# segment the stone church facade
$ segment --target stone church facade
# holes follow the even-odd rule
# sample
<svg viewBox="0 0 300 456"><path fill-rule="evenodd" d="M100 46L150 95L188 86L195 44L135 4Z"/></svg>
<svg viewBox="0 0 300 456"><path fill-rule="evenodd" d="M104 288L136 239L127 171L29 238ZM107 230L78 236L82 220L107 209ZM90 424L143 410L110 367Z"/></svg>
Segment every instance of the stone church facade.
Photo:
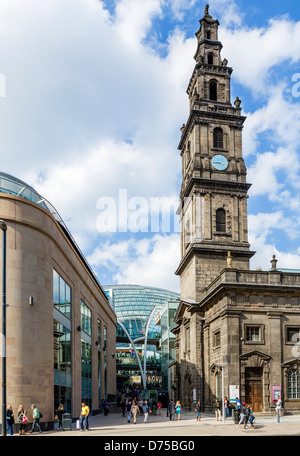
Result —
<svg viewBox="0 0 300 456"><path fill-rule="evenodd" d="M197 49L194 57L196 64L187 89L190 106L190 113L187 123L183 125L179 147L182 159L182 183L180 195L181 245L181 260L176 273L180 276L181 300L175 317L176 353L176 380L174 384L174 398L180 400L188 408L196 397L208 409L217 398L221 399L221 384L223 375L225 396L233 397L235 390L241 399L251 403L254 411L267 413L275 409L275 400L279 395L283 401L286 412L300 411L300 351L299 344L300 318L300 273L278 270L276 257L272 257L270 271L250 271L250 259L256 253L250 250L247 228L247 199L250 186L246 181L247 171L244 163L242 145L242 130L246 118L242 115L240 98L231 104L230 84L232 70L226 59L221 58L222 45L218 38L219 21L213 19L207 6L197 34Z"/></svg>

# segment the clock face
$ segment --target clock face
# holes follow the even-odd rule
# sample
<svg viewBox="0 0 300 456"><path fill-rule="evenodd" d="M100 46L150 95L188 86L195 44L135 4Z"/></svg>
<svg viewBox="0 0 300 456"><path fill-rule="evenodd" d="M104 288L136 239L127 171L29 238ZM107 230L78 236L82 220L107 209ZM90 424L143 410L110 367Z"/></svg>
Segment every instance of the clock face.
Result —
<svg viewBox="0 0 300 456"><path fill-rule="evenodd" d="M212 164L215 169L220 170L225 170L228 166L228 160L222 155L215 155L212 159Z"/></svg>

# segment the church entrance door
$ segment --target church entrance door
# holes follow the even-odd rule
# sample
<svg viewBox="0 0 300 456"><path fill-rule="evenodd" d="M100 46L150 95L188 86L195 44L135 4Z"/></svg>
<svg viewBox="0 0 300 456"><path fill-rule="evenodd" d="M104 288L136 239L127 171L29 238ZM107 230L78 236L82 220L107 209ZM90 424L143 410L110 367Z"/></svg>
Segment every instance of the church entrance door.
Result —
<svg viewBox="0 0 300 456"><path fill-rule="evenodd" d="M252 408L253 412L262 412L263 404L263 397L262 378L263 368L255 368L251 367L246 369L246 385L245 383L246 395L245 400L247 404L252 404Z"/></svg>

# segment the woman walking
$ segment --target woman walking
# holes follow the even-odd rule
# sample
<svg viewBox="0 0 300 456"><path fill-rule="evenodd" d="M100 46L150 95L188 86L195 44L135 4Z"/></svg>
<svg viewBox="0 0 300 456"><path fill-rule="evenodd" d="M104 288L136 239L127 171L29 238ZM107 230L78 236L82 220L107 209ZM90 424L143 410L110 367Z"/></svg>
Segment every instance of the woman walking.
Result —
<svg viewBox="0 0 300 456"><path fill-rule="evenodd" d="M7 425L7 429L9 432L11 436L13 436L13 432L14 416L13 409L11 405L8 405L7 408L6 415Z"/></svg>
<svg viewBox="0 0 300 456"><path fill-rule="evenodd" d="M198 401L196 407L195 412L196 410L196 420L199 421L201 420L201 405L200 401Z"/></svg>
<svg viewBox="0 0 300 456"><path fill-rule="evenodd" d="M180 420L181 410L181 406L180 401L178 401L176 403L175 410L177 417L178 422Z"/></svg>
<svg viewBox="0 0 300 456"><path fill-rule="evenodd" d="M58 421L58 425L57 430L64 430L63 427L62 421L62 417L64 413L64 409L63 404L60 404L56 412L57 414Z"/></svg>
<svg viewBox="0 0 300 456"><path fill-rule="evenodd" d="M18 421L20 424L19 435L26 435L26 425L28 421L28 417L27 419L26 414L27 413L24 409L24 405L20 405L18 409L17 415L18 417Z"/></svg>

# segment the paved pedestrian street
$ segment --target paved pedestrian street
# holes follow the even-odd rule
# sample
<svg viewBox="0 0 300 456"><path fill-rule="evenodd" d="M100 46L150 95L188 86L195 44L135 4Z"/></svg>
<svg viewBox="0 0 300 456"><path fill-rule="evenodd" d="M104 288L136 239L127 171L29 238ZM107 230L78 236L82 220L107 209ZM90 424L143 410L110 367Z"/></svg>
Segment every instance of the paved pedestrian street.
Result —
<svg viewBox="0 0 300 456"><path fill-rule="evenodd" d="M281 417L278 424L276 416L256 416L255 425L255 429L248 428L244 430L242 425L240 430L231 418L227 418L225 423L216 421L214 415L210 414L203 414L200 422L197 422L195 413L188 412L182 414L180 421L171 421L167 416L165 410L161 416L150 416L147 424L143 422L143 415L138 415L136 424L128 423L126 417L122 417L119 413L111 413L107 416L99 415L90 417L89 422L89 432L77 430L73 423L73 429L66 431L59 431L55 430L31 435L28 438L35 436L41 437L46 436L83 436L127 437L130 441L130 437L142 436L151 437L179 437L208 436L291 436L300 435L300 415Z"/></svg>

